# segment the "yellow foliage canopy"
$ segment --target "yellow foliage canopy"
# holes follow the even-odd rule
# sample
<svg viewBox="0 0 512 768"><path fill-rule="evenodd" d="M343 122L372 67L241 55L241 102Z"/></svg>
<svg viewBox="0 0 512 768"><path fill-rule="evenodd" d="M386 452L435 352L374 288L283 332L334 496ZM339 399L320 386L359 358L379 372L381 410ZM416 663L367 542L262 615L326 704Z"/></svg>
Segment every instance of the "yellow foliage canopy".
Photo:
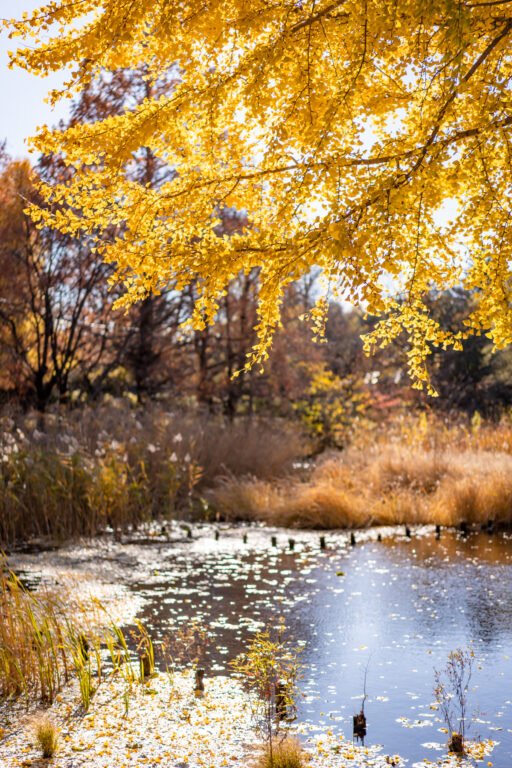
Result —
<svg viewBox="0 0 512 768"><path fill-rule="evenodd" d="M510 213L512 125L511 53L512 9L511 1L391 0L55 0L22 20L9 23L11 36L36 37L12 55L12 63L39 74L68 68L70 77L62 92L52 92L52 99L73 95L101 72L144 66L149 83L174 70L180 81L170 94L138 103L121 115L60 131L43 128L32 142L37 151L61 153L76 172L64 184L41 189L50 208L31 211L34 218L68 232L84 232L98 238L98 254L117 265L117 277L126 286L125 305L174 279L178 289L196 280L200 290L193 323L198 327L212 320L227 282L241 271L260 270L258 344L249 363L266 358L285 287L317 265L323 268L325 292L367 305L369 312L384 317L366 344L382 344L406 330L410 346L410 372L419 387L427 377L423 363L431 343L459 346L464 334L448 335L430 318L423 302L427 290L462 284L477 293L477 305L467 321L467 333L486 331L497 347L510 343L512 331L510 258L512 238ZM145 146L176 170L175 178L155 190L134 181L129 172L133 154ZM220 240L214 233L221 205L248 211L251 229ZM321 330L326 303L322 297L312 319ZM451 220L439 215L449 200ZM118 232L114 239L100 239L105 230Z"/></svg>

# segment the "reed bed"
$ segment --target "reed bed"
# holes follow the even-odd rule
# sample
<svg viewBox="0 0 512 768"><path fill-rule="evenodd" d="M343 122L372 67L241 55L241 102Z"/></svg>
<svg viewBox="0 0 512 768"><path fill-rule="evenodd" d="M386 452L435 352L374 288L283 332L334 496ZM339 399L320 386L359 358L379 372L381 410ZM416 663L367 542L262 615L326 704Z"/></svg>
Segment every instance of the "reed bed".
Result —
<svg viewBox="0 0 512 768"><path fill-rule="evenodd" d="M104 674L104 659L109 659L109 674L120 673L128 684L145 679L154 669L153 645L143 625L138 622L134 640L135 648L131 648L121 628L110 617L99 601L92 600L87 604L67 598L48 589L34 593L25 588L13 572L4 569L0 574L0 699L13 699L23 696L27 706L36 699L50 705L64 684L77 679L81 702L86 711L89 707L92 697ZM149 664L140 662L144 658L149 659Z"/></svg>
<svg viewBox="0 0 512 768"><path fill-rule="evenodd" d="M13 573L3 571L0 576L0 697L5 698L24 695L27 701L34 698L50 703L54 700L56 693L64 683L69 682L74 665L73 652L84 644L84 628L73 615L68 615L60 598L49 591L36 595L25 589Z"/></svg>
<svg viewBox="0 0 512 768"><path fill-rule="evenodd" d="M3 417L0 421L0 547L8 547L21 540L46 537L61 541L78 536L92 536L106 528L116 531L134 528L144 521L204 509L203 493L219 475L243 476L249 474L261 478L272 478L286 471L307 448L298 431L286 424L259 421L226 423L211 417L187 417L154 407L138 411L116 402L104 407L46 414L43 425L40 416Z"/></svg>
<svg viewBox="0 0 512 768"><path fill-rule="evenodd" d="M6 548L21 540L45 537L59 541L78 536L92 536L103 530L124 531L150 520L183 515L217 515L233 520L259 520L275 525L316 528L363 527L374 524L429 523L448 525L494 521L502 525L512 524L512 421L509 417L498 423L484 423L476 413L471 421L446 420L423 414L382 424L366 423L353 431L350 444L344 451L321 456L313 463L304 460L312 448L295 427L276 421L237 421L229 424L215 418L176 414L156 405L140 411L116 401L101 407L46 414L43 425L39 415L0 418L0 547Z"/></svg>
<svg viewBox="0 0 512 768"><path fill-rule="evenodd" d="M389 425L387 429L377 429L369 434L356 435L353 444L345 451L320 458L306 478L299 480L287 478L274 483L254 478L223 478L209 496L212 506L229 519L260 520L273 525L300 528L360 528L372 525L429 524L456 526L462 523L484 525L491 521L502 527L512 526L512 426L508 421L497 425L483 424L476 419L470 425L459 424L451 425L432 419L422 418Z"/></svg>

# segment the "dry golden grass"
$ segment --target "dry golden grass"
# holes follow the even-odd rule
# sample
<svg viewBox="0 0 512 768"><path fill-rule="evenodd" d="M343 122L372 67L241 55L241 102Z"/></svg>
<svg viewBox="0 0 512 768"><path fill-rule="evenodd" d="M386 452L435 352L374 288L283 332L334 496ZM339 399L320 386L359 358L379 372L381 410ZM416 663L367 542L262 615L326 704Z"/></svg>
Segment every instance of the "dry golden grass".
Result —
<svg viewBox="0 0 512 768"><path fill-rule="evenodd" d="M509 455L499 455L491 456L476 455L459 469L460 473L451 484L441 484L432 507L432 515L439 524L456 525L462 522L473 523L484 523L491 520L507 527L512 521L512 462Z"/></svg>
<svg viewBox="0 0 512 768"><path fill-rule="evenodd" d="M438 524L452 527L462 523L483 525L492 520L499 525L508 526L512 523L512 428L508 423L497 425L481 425L473 429L456 424L451 430L447 424L437 423L420 422L390 426L386 440L383 434L373 434L370 439L358 439L344 452L321 459L308 478L298 482L289 478L273 484L251 479L226 480L212 492L212 503L222 513L234 519L258 519L274 525L301 528L346 528L402 524Z"/></svg>
<svg viewBox="0 0 512 768"><path fill-rule="evenodd" d="M58 748L59 737L57 727L51 718L46 714L36 718L33 724L34 737L37 744L41 749L43 758L52 758L55 754Z"/></svg>
<svg viewBox="0 0 512 768"><path fill-rule="evenodd" d="M371 515L363 497L350 490L340 487L333 483L309 484L289 486L288 493L282 494L279 505L272 514L268 514L265 518L267 522L294 528L330 528L365 527L371 523Z"/></svg>
<svg viewBox="0 0 512 768"><path fill-rule="evenodd" d="M297 737L287 737L280 741L274 741L272 751L267 744L255 763L255 768L302 768L306 765L305 754Z"/></svg>
<svg viewBox="0 0 512 768"><path fill-rule="evenodd" d="M215 508L221 510L224 517L233 521L251 521L265 519L265 515L271 515L273 511L279 504L280 490L268 482L254 478L225 477L220 479L214 491L207 494L208 501L213 504Z"/></svg>

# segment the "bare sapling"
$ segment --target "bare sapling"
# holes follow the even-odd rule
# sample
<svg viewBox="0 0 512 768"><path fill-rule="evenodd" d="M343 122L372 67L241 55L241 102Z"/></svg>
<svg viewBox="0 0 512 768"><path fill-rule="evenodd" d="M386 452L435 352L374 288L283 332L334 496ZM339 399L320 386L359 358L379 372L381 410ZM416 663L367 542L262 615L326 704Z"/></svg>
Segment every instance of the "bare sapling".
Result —
<svg viewBox="0 0 512 768"><path fill-rule="evenodd" d="M468 724L467 696L472 675L474 660L474 651L470 648L466 649L458 648L454 651L450 651L446 665L442 670L434 669L434 675L436 704L448 734L448 750L461 755L465 752L465 741L467 736Z"/></svg>
<svg viewBox="0 0 512 768"><path fill-rule="evenodd" d="M353 737L360 740L363 745L367 731L367 723L364 708L367 697L368 699L367 688L367 682L368 670L371 658L371 653L365 668L363 684L363 695L361 703L361 709L359 713L353 716Z"/></svg>
<svg viewBox="0 0 512 768"><path fill-rule="evenodd" d="M293 646L284 639L284 626L280 625L275 631L269 629L256 635L252 640L246 653L240 655L230 663L247 692L252 695L251 700L252 712L258 728L265 739L268 768L274 768L279 749L276 750L276 741L280 736L282 722L291 719L296 710L296 699L299 693L298 682L301 678L302 665L300 661L300 655L303 649L302 645Z"/></svg>

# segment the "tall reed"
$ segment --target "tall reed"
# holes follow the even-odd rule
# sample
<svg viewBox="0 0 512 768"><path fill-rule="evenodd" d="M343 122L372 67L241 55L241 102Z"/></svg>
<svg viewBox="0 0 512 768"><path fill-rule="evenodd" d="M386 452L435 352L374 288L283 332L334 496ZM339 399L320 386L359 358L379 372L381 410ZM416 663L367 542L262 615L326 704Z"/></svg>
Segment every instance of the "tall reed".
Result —
<svg viewBox="0 0 512 768"><path fill-rule="evenodd" d="M109 616L99 602L87 607L78 602L75 611L70 613L61 597L48 590L36 593L27 591L14 573L5 568L0 573L0 698L15 698L23 695L27 705L36 698L51 704L59 689L73 678L78 680L81 701L87 711L96 687L100 684L103 676L102 647L109 650L112 674L120 673L129 684L144 678L144 673L137 674L132 661L142 648L149 655L151 672L154 666L153 648L150 637L142 624L137 622L138 635L131 650L122 630Z"/></svg>
<svg viewBox="0 0 512 768"><path fill-rule="evenodd" d="M42 700L51 703L62 683L69 680L71 664L69 639L67 624L73 624L76 620L66 616L60 599L49 592L36 596L25 589L13 573L3 571L0 575L0 696L4 698L24 695L27 702L33 697L38 697Z"/></svg>

